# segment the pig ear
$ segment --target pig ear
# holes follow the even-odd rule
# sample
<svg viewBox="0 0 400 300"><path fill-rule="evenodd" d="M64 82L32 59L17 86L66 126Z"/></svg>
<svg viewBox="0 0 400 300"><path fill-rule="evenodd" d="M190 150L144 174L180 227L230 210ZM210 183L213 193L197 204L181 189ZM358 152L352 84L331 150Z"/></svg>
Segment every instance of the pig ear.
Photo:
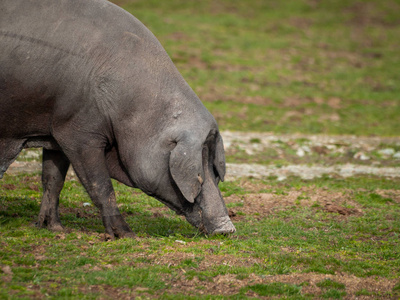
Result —
<svg viewBox="0 0 400 300"><path fill-rule="evenodd" d="M176 184L187 201L193 204L195 199L201 191L201 186L204 178L204 174L202 164L202 152L201 148L196 151L195 147L188 146L183 142L179 142L170 155L169 165L171 174Z"/></svg>
<svg viewBox="0 0 400 300"><path fill-rule="evenodd" d="M226 171L225 159L223 142L222 138L220 134L218 134L216 140L215 150L215 154L213 163L216 170L221 181L223 182Z"/></svg>

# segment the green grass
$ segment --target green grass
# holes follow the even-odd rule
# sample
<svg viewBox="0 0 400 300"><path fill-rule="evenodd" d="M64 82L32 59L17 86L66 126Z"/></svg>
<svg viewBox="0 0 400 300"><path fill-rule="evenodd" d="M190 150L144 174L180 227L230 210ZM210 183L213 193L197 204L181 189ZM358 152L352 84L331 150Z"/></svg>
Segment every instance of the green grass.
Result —
<svg viewBox="0 0 400 300"><path fill-rule="evenodd" d="M194 2L175 0L162 4L158 1L115 1L138 17L159 39L185 78L216 118L222 129L253 131L273 131L277 133L290 133L294 132L369 135L397 135L400 130L398 119L399 111L400 78L399 74L400 58L398 54L400 29L398 20L400 16L400 3L395 0L372 0L361 2L344 0L316 2L290 0L282 2L253 0L244 2L227 0Z"/></svg>
<svg viewBox="0 0 400 300"><path fill-rule="evenodd" d="M399 298L400 294L400 233L399 180L368 176L359 176L346 179L326 176L307 181L293 176L282 182L273 177L261 180L245 179L221 183L220 189L228 201L227 208L236 215L233 220L238 232L234 235L206 237L154 199L116 182L114 184L121 213L139 238L105 242L102 234L104 230L97 208L82 203L91 202L81 184L75 180L66 182L60 198L61 221L67 230L61 234L34 227L40 207L41 190L39 174L7 175L0 182L0 299L31 298L65 298L96 299L100 298L221 299L243 299L265 297L292 299L338 299L349 297ZM400 131L400 75L400 39L400 4L398 0L336 1L290 0L286 1L234 0L200 1L114 0L140 19L159 39L184 77L216 118L222 130L269 131L276 133L313 133L398 136ZM300 160L289 145L281 143L282 159L273 150L251 156L239 150L228 154L228 161L282 165L301 162L330 164L351 162L353 151L346 156L322 158L316 154ZM379 145L375 152L367 153L383 165L397 166L398 162L382 156L376 151L389 147L399 152L398 144ZM268 194L275 203L270 210L256 201L261 194ZM349 212L346 216L327 209L326 202L330 202ZM26 150L23 160L39 159ZM354 289L354 278L365 284ZM250 143L261 143L257 138ZM297 144L308 142L300 139Z"/></svg>
<svg viewBox="0 0 400 300"><path fill-rule="evenodd" d="M229 202L228 207L235 210L240 218L234 220L238 233L232 236L205 237L183 219L163 207L160 203L138 191L114 182L121 211L138 236L135 240L123 239L105 243L101 235L104 230L97 212L93 206L82 206L83 202L91 202L80 184L75 181L67 182L61 198L61 219L66 229L65 233L54 233L34 227L39 209L40 191L35 183L39 176L11 176L7 175L0 183L0 283L1 297L62 297L96 298L103 294L113 298L125 295L167 298L174 297L231 295L240 298L263 296L276 296L296 299L317 297L341 299L348 294L347 288L352 282L344 283L335 279L319 280L314 287L320 292L308 293L306 284L289 283L276 276L312 276L308 274L357 276L361 281L372 276L378 280L394 282L393 290L386 290L382 287L379 295L397 295L400 264L400 247L398 241L400 233L400 208L393 198L377 194L376 188L390 192L399 182L389 181L385 184L381 179L360 177L347 180L335 179L319 179L308 181L290 177L285 183L272 180L241 180L222 184L221 189L224 195L242 195L247 201ZM349 208L358 207L361 213L346 216L326 211L322 203L303 205L316 189L323 189L332 193L342 193L347 199L347 204L338 204ZM267 214L260 214L259 209L248 209L255 194L268 192L284 200L291 191L303 191L296 204L280 207ZM367 289L357 291L359 295L368 293L378 295L376 291ZM273 283L262 280L277 277ZM212 286L218 286L220 292L213 292ZM184 287L174 288L176 283ZM221 278L228 278L227 284Z"/></svg>

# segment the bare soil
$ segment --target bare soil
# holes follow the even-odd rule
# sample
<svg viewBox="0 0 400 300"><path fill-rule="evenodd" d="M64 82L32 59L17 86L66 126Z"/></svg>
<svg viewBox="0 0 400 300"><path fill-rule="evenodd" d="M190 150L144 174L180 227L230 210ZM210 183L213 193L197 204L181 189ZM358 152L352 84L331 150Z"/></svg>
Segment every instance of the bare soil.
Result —
<svg viewBox="0 0 400 300"><path fill-rule="evenodd" d="M257 219L261 219L279 210L284 210L292 206L307 206L333 213L339 218L343 218L352 215L363 215L362 207L356 202L351 200L351 195L340 192L334 192L312 187L308 188L305 187L300 190L292 190L284 195L278 195L274 193L260 193L241 195L233 195L224 198L226 203L235 203L240 205L229 210L233 220L241 220L245 215L253 216ZM400 192L396 191L399 197ZM302 196L307 194L307 198Z"/></svg>

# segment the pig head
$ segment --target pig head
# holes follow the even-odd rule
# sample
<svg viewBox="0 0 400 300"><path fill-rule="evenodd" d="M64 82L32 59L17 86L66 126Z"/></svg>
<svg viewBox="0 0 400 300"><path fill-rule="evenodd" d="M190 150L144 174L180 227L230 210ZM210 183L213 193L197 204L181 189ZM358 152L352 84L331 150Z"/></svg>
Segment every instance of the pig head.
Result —
<svg viewBox="0 0 400 300"><path fill-rule="evenodd" d="M121 161L126 165L130 177L135 184L148 194L159 200L178 213L185 216L188 222L195 226L205 233L211 234L216 233L234 233L235 228L229 218L226 207L218 186L219 182L224 180L225 170L224 152L222 139L217 129L204 126L204 129L198 129L193 132L186 130L178 130L176 135L170 135L168 139L163 138L150 141L148 147L142 144L140 148L149 150L143 153L143 158L132 159L128 153L126 160L124 149L120 150ZM128 147L131 154L134 147Z"/></svg>
<svg viewBox="0 0 400 300"><path fill-rule="evenodd" d="M168 87L163 88L163 94L158 98L164 98L163 102L169 103L168 107L163 107L162 111L153 110L154 117L143 118L142 122L147 126L133 126L140 117L136 115L125 118L115 131L118 145L118 155L122 165L133 185L159 200L178 213L185 216L189 223L195 226L205 233L231 233L236 230L230 219L222 196L218 186L219 182L224 180L225 172L225 161L223 141L218 129L216 121L185 82L181 82L180 90L186 90L185 94L176 92L176 85L172 94L168 92ZM148 99L147 103L152 103L153 99Z"/></svg>
<svg viewBox="0 0 400 300"><path fill-rule="evenodd" d="M119 212L110 178L114 178L130 186L140 188L186 218L192 224L208 234L234 232L235 228L229 217L217 183L224 180L225 168L223 142L215 120L182 77L154 35L137 19L120 8L105 0L43 0L38 3L26 0L5 0L0 2L0 178L24 147L43 147L43 194L38 225L55 230L63 230L58 213L59 196L70 163L95 205L99 208L106 231L112 238L135 236Z"/></svg>

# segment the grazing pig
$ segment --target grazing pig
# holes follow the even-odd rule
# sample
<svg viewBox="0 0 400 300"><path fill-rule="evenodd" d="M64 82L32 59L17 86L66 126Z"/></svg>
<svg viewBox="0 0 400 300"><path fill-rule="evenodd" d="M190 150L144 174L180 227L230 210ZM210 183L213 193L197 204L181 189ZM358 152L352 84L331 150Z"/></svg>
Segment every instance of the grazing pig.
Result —
<svg viewBox="0 0 400 300"><path fill-rule="evenodd" d="M1 0L0 5L0 178L24 147L43 147L43 196L39 216L39 226L62 231L58 210L59 197L70 162L95 205L99 208L106 231L112 238L135 236L120 214L110 177L130 186L139 188L160 201L207 234L235 232L218 186L219 181L224 179L225 167L223 142L214 119L182 77L154 35L138 19L106 0Z"/></svg>

